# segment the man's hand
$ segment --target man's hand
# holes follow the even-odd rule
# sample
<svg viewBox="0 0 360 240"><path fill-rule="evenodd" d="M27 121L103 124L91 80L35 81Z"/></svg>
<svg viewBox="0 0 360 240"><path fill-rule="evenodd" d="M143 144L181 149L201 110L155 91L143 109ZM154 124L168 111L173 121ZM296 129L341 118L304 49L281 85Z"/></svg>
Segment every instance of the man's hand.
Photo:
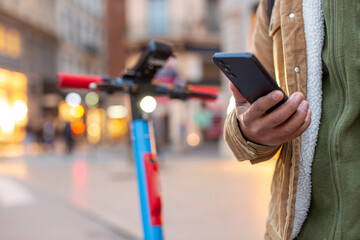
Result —
<svg viewBox="0 0 360 240"><path fill-rule="evenodd" d="M270 113L266 114L267 110L274 106L282 100L284 96L281 91L276 90L250 104L242 95L232 83L229 84L236 102L236 112L238 121L239 121L241 130L245 137L249 140L256 143L269 146L277 146L287 142L301 135L309 126L311 122L311 111L309 108L309 104L302 93L296 92L289 97L287 101Z"/></svg>

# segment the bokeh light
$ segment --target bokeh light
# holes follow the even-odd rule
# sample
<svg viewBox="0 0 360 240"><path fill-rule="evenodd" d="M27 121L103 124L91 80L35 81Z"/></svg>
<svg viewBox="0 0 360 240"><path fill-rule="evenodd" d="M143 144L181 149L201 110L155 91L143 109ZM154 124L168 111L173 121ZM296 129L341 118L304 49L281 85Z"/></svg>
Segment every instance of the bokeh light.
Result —
<svg viewBox="0 0 360 240"><path fill-rule="evenodd" d="M58 106L59 111L59 115L63 120L67 122L71 122L72 121L71 110L71 106L68 105L65 101L61 101L59 104L59 108Z"/></svg>
<svg viewBox="0 0 360 240"><path fill-rule="evenodd" d="M101 130L100 126L97 124L91 124L89 125L87 130L89 135L93 137L96 136L100 136Z"/></svg>
<svg viewBox="0 0 360 240"><path fill-rule="evenodd" d="M188 145L194 147L200 144L200 136L198 134L194 133L190 133L187 137L187 141Z"/></svg>
<svg viewBox="0 0 360 240"><path fill-rule="evenodd" d="M76 106L71 108L70 112L71 112L72 117L77 118L77 119L83 117L85 112L85 110L83 106L82 105L78 105Z"/></svg>
<svg viewBox="0 0 360 240"><path fill-rule="evenodd" d="M72 106L73 107L74 107L80 104L81 102L81 97L78 93L72 92L68 94L67 94L65 99L68 105Z"/></svg>
<svg viewBox="0 0 360 240"><path fill-rule="evenodd" d="M124 119L109 119L107 126L108 134L113 138L118 138L122 137L127 133L128 129L128 125L126 120Z"/></svg>
<svg viewBox="0 0 360 240"><path fill-rule="evenodd" d="M9 115L4 115L2 118L0 122L0 126L3 132L8 133L10 133L14 131L15 127L15 120L11 114Z"/></svg>
<svg viewBox="0 0 360 240"><path fill-rule="evenodd" d="M89 92L85 97L85 99L84 99L87 106L96 106L98 104L99 100L99 95L97 93L93 92Z"/></svg>
<svg viewBox="0 0 360 240"><path fill-rule="evenodd" d="M3 132L8 133L13 132L15 128L15 120L11 111L11 109L7 102L4 100L0 100L0 109L1 115L0 122L0 126Z"/></svg>
<svg viewBox="0 0 360 240"><path fill-rule="evenodd" d="M105 130L105 126L106 114L105 110L98 108L90 108L87 112L86 116L87 136L89 143L94 144L99 143L104 134Z"/></svg>
<svg viewBox="0 0 360 240"><path fill-rule="evenodd" d="M150 96L147 96L143 98L140 103L140 106L143 111L147 113L151 113L156 109L157 105L157 103L154 97Z"/></svg>
<svg viewBox="0 0 360 240"><path fill-rule="evenodd" d="M121 105L114 105L107 108L107 116L112 119L118 119L125 118L127 116L128 112L127 108L125 106Z"/></svg>
<svg viewBox="0 0 360 240"><path fill-rule="evenodd" d="M79 121L75 122L74 122L71 127L72 130L74 134L79 135L83 134L85 132L86 128L85 124L83 122Z"/></svg>
<svg viewBox="0 0 360 240"><path fill-rule="evenodd" d="M19 100L15 102L13 106L13 112L15 120L16 121L21 122L19 121L24 121L27 117L28 108L27 107L26 103L23 101Z"/></svg>

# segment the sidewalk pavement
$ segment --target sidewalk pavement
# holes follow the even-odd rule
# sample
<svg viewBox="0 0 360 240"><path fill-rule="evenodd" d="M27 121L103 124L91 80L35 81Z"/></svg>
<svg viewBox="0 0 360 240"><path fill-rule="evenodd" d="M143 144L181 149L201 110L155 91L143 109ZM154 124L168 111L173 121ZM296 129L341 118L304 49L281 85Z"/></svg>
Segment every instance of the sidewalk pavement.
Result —
<svg viewBox="0 0 360 240"><path fill-rule="evenodd" d="M47 154L25 158L0 160L0 175L6 176L24 185L42 203L32 207L28 212L29 217L19 221L14 220L22 216L8 210L4 215L1 208L0 225L14 231L13 235L6 235L0 230L0 240L21 239L15 234L15 229L21 229L31 221L31 217L46 219L59 213L65 213L53 221L43 221L40 227L46 231L56 227L73 236L72 231L78 231L78 236L84 236L90 232L83 229L93 229L100 237L79 237L75 239L142 239L142 233L136 177L133 164L126 159L126 154L122 148L111 148L79 152L72 156L66 156ZM265 228L265 222L267 214L267 205L270 199L270 184L273 168L273 161L252 166L248 162L240 163L232 159L222 159L216 154L217 149L210 145L194 150L182 155L173 155L168 152L161 156L161 182L163 202L164 237L171 240L202 240L262 239ZM29 239L43 239L35 237L42 231L34 226L25 231Z"/></svg>
<svg viewBox="0 0 360 240"><path fill-rule="evenodd" d="M118 240L136 239L117 228L111 228L92 216L77 210L70 205L57 199L30 188L15 179L8 177L0 177L0 190L7 190L7 193L0 193L1 198L0 211L0 221L1 225L0 240L23 240L27 239L36 240ZM11 193L11 197L4 197Z"/></svg>

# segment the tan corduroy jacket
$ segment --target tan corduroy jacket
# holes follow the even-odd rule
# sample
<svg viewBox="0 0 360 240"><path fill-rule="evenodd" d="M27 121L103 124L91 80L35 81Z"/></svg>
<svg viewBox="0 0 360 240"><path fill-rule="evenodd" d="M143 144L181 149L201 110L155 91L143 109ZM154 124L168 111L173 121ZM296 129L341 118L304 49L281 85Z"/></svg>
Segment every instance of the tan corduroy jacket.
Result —
<svg viewBox="0 0 360 240"><path fill-rule="evenodd" d="M306 54L306 45L304 29L304 22L302 14L302 0L276 0L270 21L267 12L267 0L261 0L257 13L257 21L253 37L253 47L252 51L272 76L274 76L281 87L288 96L297 91L306 94L307 67ZM253 164L270 159L281 147L281 152L276 164L271 190L271 201L269 207L269 213L266 230L265 239L291 239L292 234L295 210L295 204L299 171L301 141L300 137L296 138L282 146L275 147L261 146L245 140L238 126L235 110L228 115L225 124L224 136L229 146L238 160L250 160Z"/></svg>

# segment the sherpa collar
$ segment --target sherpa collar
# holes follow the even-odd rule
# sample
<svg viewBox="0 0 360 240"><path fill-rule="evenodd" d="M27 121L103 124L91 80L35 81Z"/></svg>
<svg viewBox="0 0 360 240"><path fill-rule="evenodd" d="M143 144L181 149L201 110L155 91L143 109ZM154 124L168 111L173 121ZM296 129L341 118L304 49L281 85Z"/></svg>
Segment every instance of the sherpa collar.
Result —
<svg viewBox="0 0 360 240"><path fill-rule="evenodd" d="M298 234L306 218L310 206L311 196L311 170L320 123L322 96L322 51L324 39L324 20L321 3L321 0L303 0L302 4L306 44L307 58L307 97L312 113L312 121L308 129L302 136L300 162L295 208L295 216L292 235L291 238L294 239Z"/></svg>

